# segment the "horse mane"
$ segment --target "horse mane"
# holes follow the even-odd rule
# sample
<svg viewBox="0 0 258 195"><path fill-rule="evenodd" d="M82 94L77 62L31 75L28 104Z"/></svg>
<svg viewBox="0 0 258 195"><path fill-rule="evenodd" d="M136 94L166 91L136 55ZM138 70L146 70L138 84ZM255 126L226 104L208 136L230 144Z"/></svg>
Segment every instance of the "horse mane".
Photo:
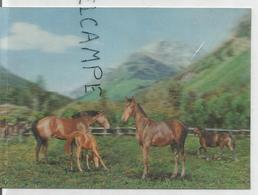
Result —
<svg viewBox="0 0 258 195"><path fill-rule="evenodd" d="M72 115L72 118L76 119L74 118L79 118L83 116L88 116L93 117L99 114L101 112L93 110L88 110L90 111L86 111L76 112L76 113Z"/></svg>
<svg viewBox="0 0 258 195"><path fill-rule="evenodd" d="M146 117L147 117L147 115L143 109L140 104L137 103L137 106L140 112Z"/></svg>

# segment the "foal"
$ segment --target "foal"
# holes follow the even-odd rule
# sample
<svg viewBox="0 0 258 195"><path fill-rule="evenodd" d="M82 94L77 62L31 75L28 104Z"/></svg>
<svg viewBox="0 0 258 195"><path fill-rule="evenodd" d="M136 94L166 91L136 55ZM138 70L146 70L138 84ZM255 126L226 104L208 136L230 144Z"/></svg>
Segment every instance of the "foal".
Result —
<svg viewBox="0 0 258 195"><path fill-rule="evenodd" d="M48 154L47 156L48 148L48 140L52 137L57 139L66 140L67 135L68 135L72 132L78 130L78 125L84 125L86 129L87 128L94 123L98 123L106 129L110 129L110 125L108 120L104 114L105 113L94 111L82 111L84 112L79 112L72 117L74 118L59 118L55 116L51 116L45 117L37 121L33 122L32 127L32 131L36 139L37 143L35 152L36 156L36 161L39 161L39 155L41 148L44 150L45 158L47 162Z"/></svg>
<svg viewBox="0 0 258 195"><path fill-rule="evenodd" d="M210 147L220 147L221 151L220 156L222 156L224 147L227 146L225 147L229 148L232 153L232 157L235 161L236 160L235 147L235 141L233 137L228 133L209 132L205 130L203 131L202 132L200 128L195 128L193 132L194 132L195 136L196 134L199 138L199 142L201 146L198 150L199 153L201 153L202 148L205 152L207 158L207 148Z"/></svg>
<svg viewBox="0 0 258 195"><path fill-rule="evenodd" d="M90 160L93 160L95 165L95 167L99 167L99 161L106 171L107 170L108 170L99 154L98 149L98 147L95 138L89 132L79 131L74 131L68 135L66 141L66 143L64 147L65 148L65 152L69 154L70 156L70 168L72 171L73 167L73 143L74 141L76 148L76 152L77 166L80 172L82 172L83 171L80 164L80 159L82 150L90 150L91 152L91 156ZM87 166L89 170L89 165L88 161L89 159L87 154Z"/></svg>
<svg viewBox="0 0 258 195"><path fill-rule="evenodd" d="M159 147L163 146L170 145L175 154L175 165L174 172L171 177L174 178L178 175L178 166L179 158L181 158L182 166L181 177L185 177L185 157L184 148L185 140L187 136L187 129L185 125L181 122L176 120L162 121L154 121L148 118L148 117L140 105L135 101L134 96L130 99L126 97L126 102L124 112L122 116L122 121L127 122L129 117L133 117L135 121L136 127L136 138L138 142L141 147L143 153L144 165L144 169L142 179L145 179L148 173L148 155L150 146L159 146Z"/></svg>

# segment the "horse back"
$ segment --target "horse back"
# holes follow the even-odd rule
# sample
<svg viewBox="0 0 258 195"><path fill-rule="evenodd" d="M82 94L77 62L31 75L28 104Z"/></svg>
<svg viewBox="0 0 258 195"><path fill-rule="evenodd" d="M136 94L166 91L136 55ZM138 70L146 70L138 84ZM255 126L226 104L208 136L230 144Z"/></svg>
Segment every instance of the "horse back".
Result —
<svg viewBox="0 0 258 195"><path fill-rule="evenodd" d="M232 140L233 142L233 140L232 136L228 133L215 132L211 132L205 131L202 135L202 136L205 140L207 146L212 147L213 147L217 146L221 144L225 144L225 143L229 141L227 140Z"/></svg>
<svg viewBox="0 0 258 195"><path fill-rule="evenodd" d="M183 145L187 136L188 130L188 129L181 121L177 120L169 120L171 121L166 121L166 123L169 127L176 142L176 143L180 144L183 143Z"/></svg>
<svg viewBox="0 0 258 195"><path fill-rule="evenodd" d="M219 135L217 132L212 132L204 131L201 135L200 139L200 143L201 145L205 144L208 147L214 147L218 145Z"/></svg>
<svg viewBox="0 0 258 195"><path fill-rule="evenodd" d="M45 117L39 120L36 125L36 133L43 139L47 139L52 136L53 132L53 128L54 130L56 125L56 119L58 119L54 116L47 116L49 117Z"/></svg>

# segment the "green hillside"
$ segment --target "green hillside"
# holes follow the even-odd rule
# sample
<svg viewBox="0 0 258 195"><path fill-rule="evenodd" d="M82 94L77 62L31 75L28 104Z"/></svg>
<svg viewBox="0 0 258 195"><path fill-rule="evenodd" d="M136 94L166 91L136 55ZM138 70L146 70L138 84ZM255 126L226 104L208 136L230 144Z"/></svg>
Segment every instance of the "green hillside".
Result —
<svg viewBox="0 0 258 195"><path fill-rule="evenodd" d="M41 87L37 84L33 83L12 73L4 67L0 66L0 104L6 104L6 103L15 105L20 106L25 106L35 111L42 113L49 113L67 103L71 102L71 99L67 97L54 92L47 91Z"/></svg>
<svg viewBox="0 0 258 195"><path fill-rule="evenodd" d="M79 99L83 101L69 105L59 111L60 115L65 115L70 113L73 109L78 110L83 106L88 108L90 104L87 100L95 100L95 107L101 109L108 110L112 115L112 123L119 123L123 106L124 96L128 96L135 95L138 102L141 104L148 115L155 119L175 118L180 119L190 126L230 128L234 128L238 129L243 128L250 129L250 16L245 16L233 30L231 35L228 39L212 52L201 57L189 65L184 64L183 57L187 52L176 60L177 64L172 65L174 54L173 56L174 49L165 49L168 48L174 48L165 44L161 53L154 53L161 48L155 49L151 48L148 52L139 53L130 57L120 66L109 73L107 80L103 84L105 91L105 97L100 98L92 95L84 96ZM160 54L165 50L167 50L165 54Z"/></svg>
<svg viewBox="0 0 258 195"><path fill-rule="evenodd" d="M226 42L220 47L212 53L189 67L184 71L177 75L159 82L137 94L137 97L150 112L160 112L167 116L180 118L190 125L197 126L222 127L233 128L249 128L250 118L250 41L248 37L235 37Z"/></svg>

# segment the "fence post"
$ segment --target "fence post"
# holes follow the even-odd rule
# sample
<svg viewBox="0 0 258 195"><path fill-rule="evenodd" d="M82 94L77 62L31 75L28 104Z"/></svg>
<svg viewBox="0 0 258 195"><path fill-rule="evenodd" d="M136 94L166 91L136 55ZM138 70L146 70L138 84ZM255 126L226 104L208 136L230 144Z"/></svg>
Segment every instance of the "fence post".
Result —
<svg viewBox="0 0 258 195"><path fill-rule="evenodd" d="M107 134L107 129L104 128L103 131L105 137Z"/></svg>
<svg viewBox="0 0 258 195"><path fill-rule="evenodd" d="M117 135L121 135L121 132L119 127L116 127L116 133Z"/></svg>

